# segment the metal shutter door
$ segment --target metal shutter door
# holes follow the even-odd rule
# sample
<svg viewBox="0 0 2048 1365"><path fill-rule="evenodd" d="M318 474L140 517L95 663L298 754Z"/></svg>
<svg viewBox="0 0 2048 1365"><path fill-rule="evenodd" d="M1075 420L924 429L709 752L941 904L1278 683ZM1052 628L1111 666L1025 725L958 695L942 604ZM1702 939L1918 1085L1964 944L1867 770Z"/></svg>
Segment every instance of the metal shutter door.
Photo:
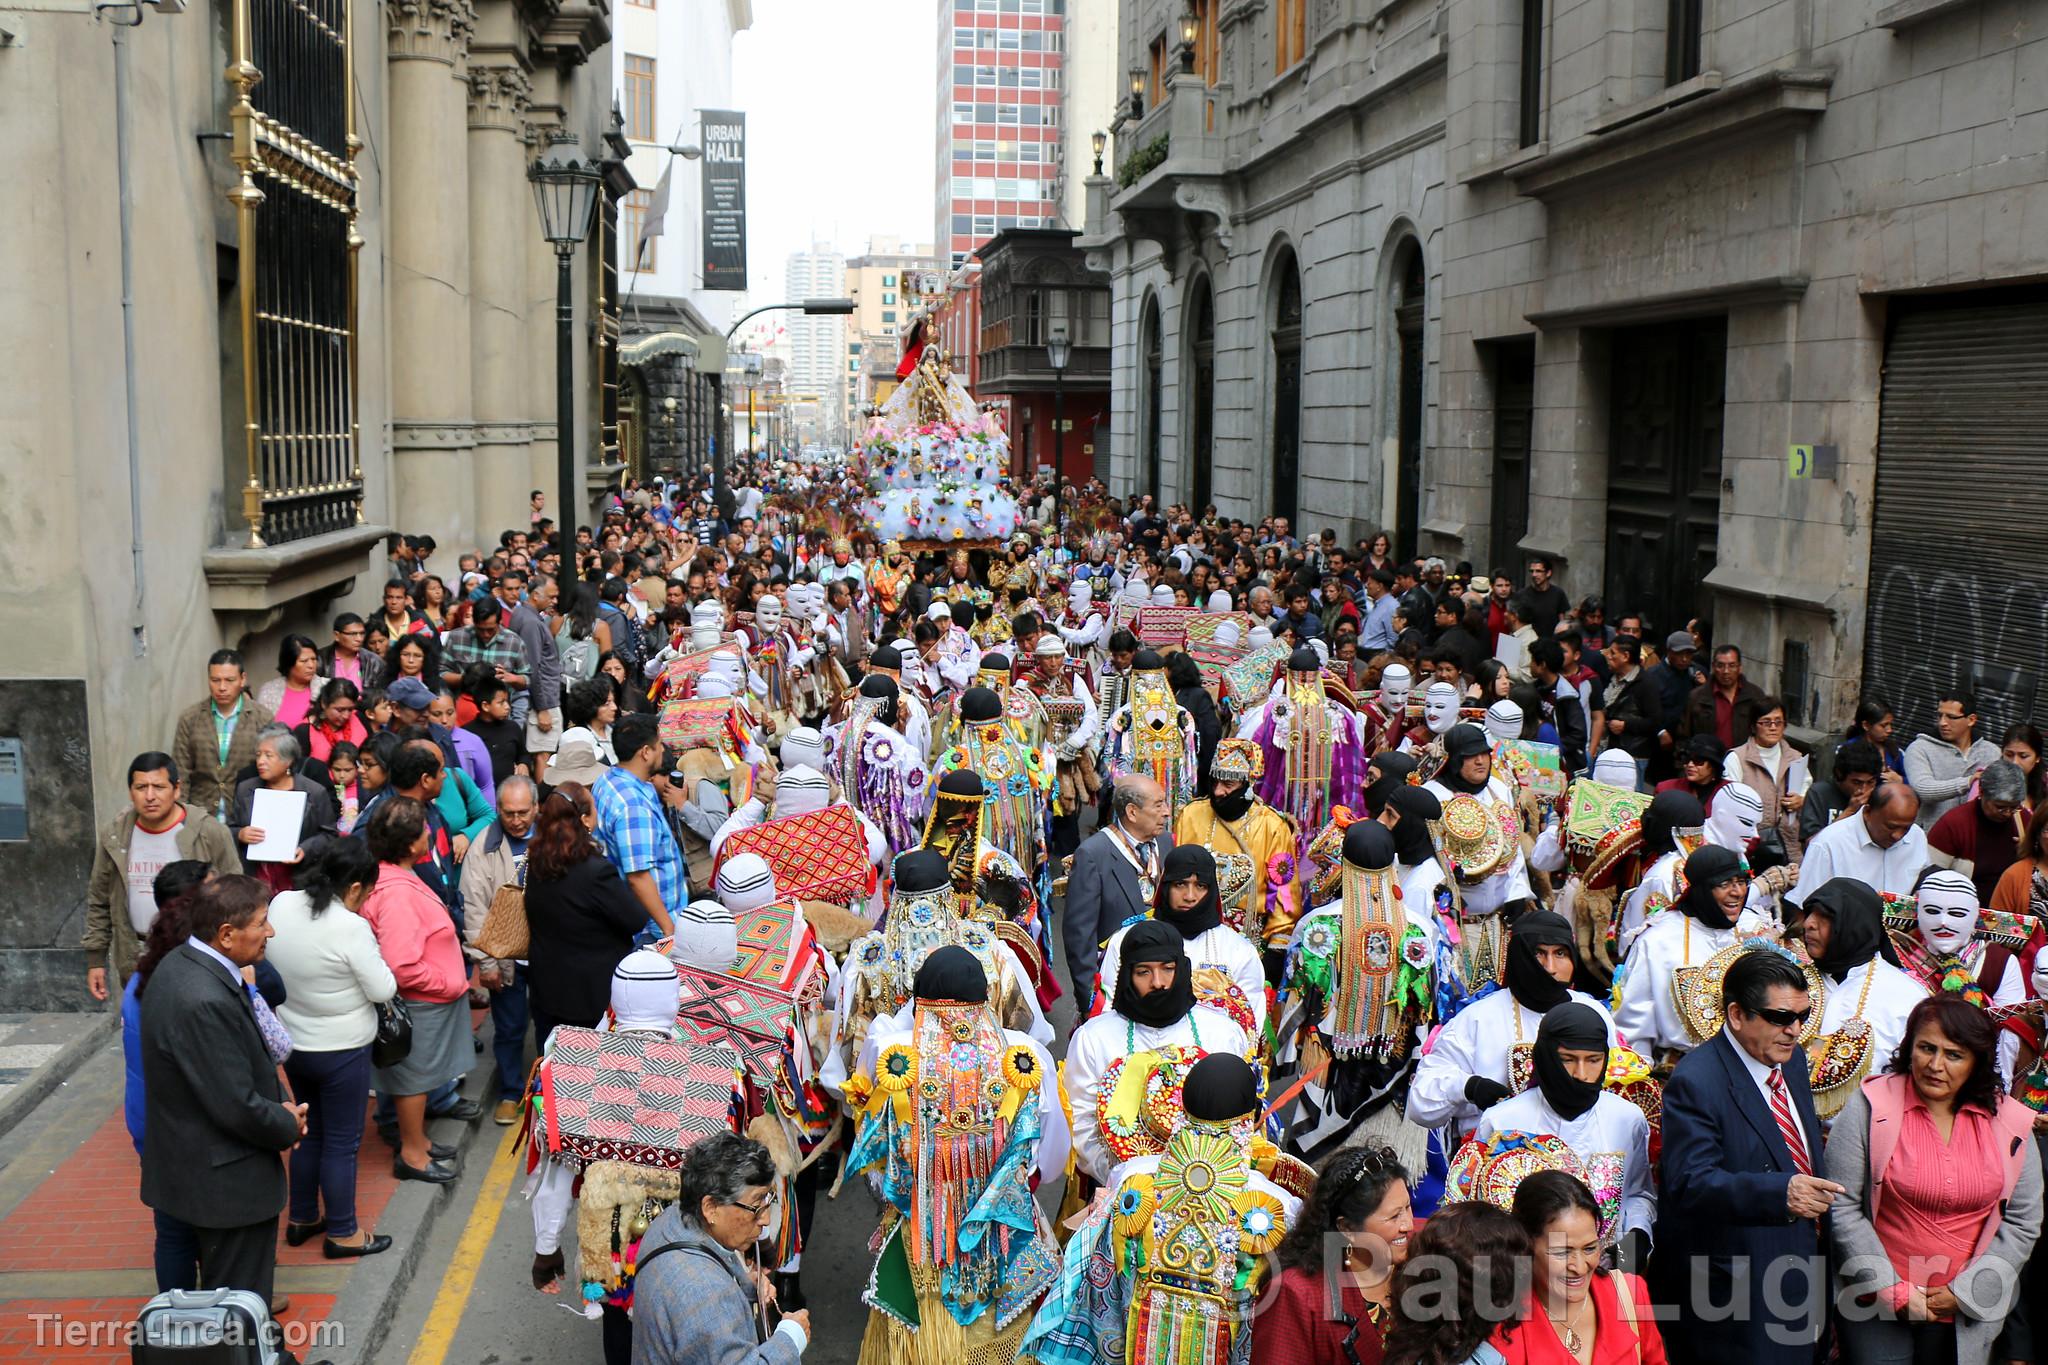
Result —
<svg viewBox="0 0 2048 1365"><path fill-rule="evenodd" d="M1916 309L1895 317L1883 377L1868 605L1864 695L1883 695L1896 709L1900 742L1933 730L1937 691L1961 682L1978 694L1979 737L1994 740L2013 721L2036 718L2039 683L2048 666L2048 301Z"/></svg>

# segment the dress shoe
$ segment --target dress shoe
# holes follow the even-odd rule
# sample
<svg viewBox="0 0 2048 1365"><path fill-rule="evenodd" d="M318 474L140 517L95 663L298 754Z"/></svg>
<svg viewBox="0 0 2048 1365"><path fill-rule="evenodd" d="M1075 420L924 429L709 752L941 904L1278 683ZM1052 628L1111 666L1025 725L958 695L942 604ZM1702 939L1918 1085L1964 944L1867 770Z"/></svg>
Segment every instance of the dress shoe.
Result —
<svg viewBox="0 0 2048 1365"><path fill-rule="evenodd" d="M307 1223L286 1222L284 1235L287 1246L298 1247L325 1231L328 1225L327 1219L323 1218Z"/></svg>
<svg viewBox="0 0 2048 1365"><path fill-rule="evenodd" d="M500 1126L510 1126L517 1121L520 1110L519 1101L512 1099L504 1099L499 1101L493 1112L493 1122Z"/></svg>
<svg viewBox="0 0 2048 1365"><path fill-rule="evenodd" d="M389 1235L373 1234L360 1244L354 1245L339 1243L330 1238L323 1240L323 1256L327 1259L341 1259L368 1256L388 1250L393 1243Z"/></svg>
<svg viewBox="0 0 2048 1365"><path fill-rule="evenodd" d="M459 1173L455 1168L437 1160L430 1160L425 1168L410 1167L401 1156L393 1161L393 1176L400 1180L414 1180L428 1183L443 1184L452 1182Z"/></svg>
<svg viewBox="0 0 2048 1365"><path fill-rule="evenodd" d="M429 1112L428 1117L432 1119L444 1118L473 1123L481 1117L484 1111L482 1107L477 1101L464 1097L458 1099L445 1109Z"/></svg>

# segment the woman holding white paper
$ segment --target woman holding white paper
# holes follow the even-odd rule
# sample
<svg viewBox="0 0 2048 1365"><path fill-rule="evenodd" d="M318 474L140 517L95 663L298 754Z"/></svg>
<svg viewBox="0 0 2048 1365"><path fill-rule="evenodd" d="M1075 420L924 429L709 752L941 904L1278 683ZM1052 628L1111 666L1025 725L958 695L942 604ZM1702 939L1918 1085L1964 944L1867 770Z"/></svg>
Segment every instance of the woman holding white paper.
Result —
<svg viewBox="0 0 2048 1365"><path fill-rule="evenodd" d="M276 891L292 890L294 868L317 854L337 835L338 811L331 790L295 771L304 755L296 737L284 726L271 726L260 735L255 762L257 776L239 782L228 823L241 851L246 870Z"/></svg>

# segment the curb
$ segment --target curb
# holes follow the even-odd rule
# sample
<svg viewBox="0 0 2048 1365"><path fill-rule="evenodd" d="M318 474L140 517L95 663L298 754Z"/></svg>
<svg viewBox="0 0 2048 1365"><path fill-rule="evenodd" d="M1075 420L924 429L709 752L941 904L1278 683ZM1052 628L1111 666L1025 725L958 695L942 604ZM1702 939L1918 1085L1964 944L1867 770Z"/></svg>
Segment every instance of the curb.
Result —
<svg viewBox="0 0 2048 1365"><path fill-rule="evenodd" d="M460 1180L441 1186L401 1181L374 1229L393 1238L392 1251L356 1261L346 1286L335 1300L326 1318L348 1328L345 1341L318 1358L336 1365L366 1365L380 1358L399 1304L414 1282L438 1219L457 1196ZM455 1141L465 1180L471 1177L471 1151L502 1139L503 1130L492 1121L489 1110L497 1094L488 1048L481 1065L472 1069L460 1093L483 1104L486 1112L475 1123L463 1124ZM442 1122L436 1135L444 1141L448 1123Z"/></svg>
<svg viewBox="0 0 2048 1365"><path fill-rule="evenodd" d="M78 1015L83 1025L77 1036L67 1041L51 1059L38 1067L30 1078L15 1088L0 1105L0 1137L4 1137L30 1115L38 1105L75 1074L77 1070L119 1031L119 1013L107 1012L98 1014L84 1013Z"/></svg>

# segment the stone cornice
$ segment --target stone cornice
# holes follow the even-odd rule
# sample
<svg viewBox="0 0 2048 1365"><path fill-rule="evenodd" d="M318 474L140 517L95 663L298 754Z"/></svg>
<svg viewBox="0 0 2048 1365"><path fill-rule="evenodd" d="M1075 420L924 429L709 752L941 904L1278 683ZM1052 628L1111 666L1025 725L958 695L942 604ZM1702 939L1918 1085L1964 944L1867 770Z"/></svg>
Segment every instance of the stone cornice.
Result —
<svg viewBox="0 0 2048 1365"><path fill-rule="evenodd" d="M453 66L459 65L467 53L476 22L475 10L471 0L386 0L388 60L430 60Z"/></svg>
<svg viewBox="0 0 2048 1365"><path fill-rule="evenodd" d="M515 65L479 65L472 61L468 74L468 126L472 129L496 129L519 134L524 125L532 88L530 78Z"/></svg>

